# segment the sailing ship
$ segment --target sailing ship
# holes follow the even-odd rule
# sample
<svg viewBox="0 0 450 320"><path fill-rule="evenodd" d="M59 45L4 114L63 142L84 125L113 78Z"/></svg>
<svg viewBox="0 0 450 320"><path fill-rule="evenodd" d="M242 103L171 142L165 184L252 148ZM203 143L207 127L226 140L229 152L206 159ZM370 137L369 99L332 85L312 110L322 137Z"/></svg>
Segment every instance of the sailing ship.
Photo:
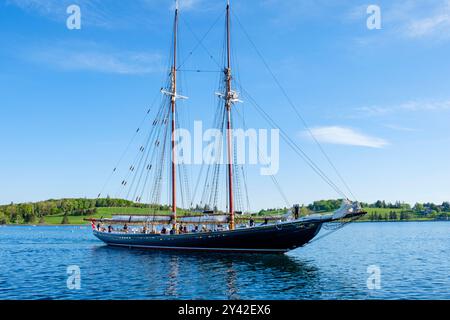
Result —
<svg viewBox="0 0 450 320"><path fill-rule="evenodd" d="M226 30L224 64L220 86L221 92L217 93L220 111L219 126L225 133L226 149L226 211L219 211L216 206L219 164L215 164L211 174L212 178L206 184L211 191L212 207L205 205L204 210L183 210L183 214L177 215L177 186L183 185L179 178L183 175L178 172L181 165L177 162L175 132L178 127L177 118L177 101L187 98L178 93L177 73L182 69L178 66L177 55L179 8L176 1L174 19L171 64L166 87L160 90L165 102L161 106L152 124L154 129L148 137L146 145L139 148L140 155L134 164L129 167L129 175L135 173L131 183L136 195L139 188L143 194L149 175L153 175L153 187L150 202L156 206L161 197L161 183L163 171L170 168L169 173L168 194L170 198L170 214L115 214L111 218L91 219L94 235L108 245L132 248L214 251L281 253L303 246L316 237L324 224L336 223L341 226L356 219L365 214L358 203L343 198L341 207L336 211L326 214L312 214L301 217L299 205L295 205L282 216L243 215L236 208L236 191L239 187L237 180L238 175L234 158L232 110L235 103L240 102L238 93L233 87L230 21L230 4L229 0L226 5L225 20ZM128 180L121 180L121 187L128 186ZM142 197L138 195L133 200L141 203ZM150 159L156 159L157 164L151 164ZM119 230L113 228L116 224L121 226ZM170 167L165 167L170 161ZM146 183L139 184L141 180Z"/></svg>

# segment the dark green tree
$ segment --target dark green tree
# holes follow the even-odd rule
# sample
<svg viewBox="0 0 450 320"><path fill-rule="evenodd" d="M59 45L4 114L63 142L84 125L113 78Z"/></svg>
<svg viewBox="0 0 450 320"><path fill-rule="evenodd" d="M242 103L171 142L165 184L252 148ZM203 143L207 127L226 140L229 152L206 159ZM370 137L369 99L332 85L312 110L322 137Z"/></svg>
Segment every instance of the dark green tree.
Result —
<svg viewBox="0 0 450 320"><path fill-rule="evenodd" d="M69 224L69 219L67 214L64 214L61 224Z"/></svg>

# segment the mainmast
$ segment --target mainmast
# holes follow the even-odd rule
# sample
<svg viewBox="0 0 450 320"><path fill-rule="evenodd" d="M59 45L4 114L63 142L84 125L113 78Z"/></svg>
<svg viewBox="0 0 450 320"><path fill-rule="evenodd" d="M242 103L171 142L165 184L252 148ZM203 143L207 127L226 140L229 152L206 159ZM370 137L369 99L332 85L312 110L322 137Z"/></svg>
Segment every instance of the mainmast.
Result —
<svg viewBox="0 0 450 320"><path fill-rule="evenodd" d="M229 0L227 0L226 17L227 49L227 66L225 70L226 82L226 87L225 104L227 115L227 147L228 169L228 204L230 219L229 227L232 231L235 227L234 218L234 207L233 184L233 168L232 145L232 135L231 128L232 130L231 119L231 109L235 94L232 90L231 85L231 64L230 41L230 5Z"/></svg>
<svg viewBox="0 0 450 320"><path fill-rule="evenodd" d="M172 119L171 128L172 157L172 219L173 227L176 231L176 221L177 217L176 212L176 164L175 139L176 122L175 116L176 104L177 92L176 72L177 54L177 40L178 18L178 1L176 1L175 15L174 22L173 57L173 62L171 76L172 76L171 97L171 115Z"/></svg>

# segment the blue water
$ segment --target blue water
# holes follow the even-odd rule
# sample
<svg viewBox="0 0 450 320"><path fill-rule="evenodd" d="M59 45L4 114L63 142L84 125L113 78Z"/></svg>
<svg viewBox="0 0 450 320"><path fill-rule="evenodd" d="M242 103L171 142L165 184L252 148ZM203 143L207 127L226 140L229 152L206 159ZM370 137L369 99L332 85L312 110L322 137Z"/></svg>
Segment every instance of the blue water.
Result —
<svg viewBox="0 0 450 320"><path fill-rule="evenodd" d="M106 247L91 234L90 227L40 227L23 226L19 227L0 227L0 299L450 299L450 222L409 222L405 223L354 223L323 239L284 255L265 255L213 254L161 252ZM80 266L80 289L67 289L67 268L70 264ZM370 275L366 270L371 264L380 267L380 289L368 290L367 280Z"/></svg>

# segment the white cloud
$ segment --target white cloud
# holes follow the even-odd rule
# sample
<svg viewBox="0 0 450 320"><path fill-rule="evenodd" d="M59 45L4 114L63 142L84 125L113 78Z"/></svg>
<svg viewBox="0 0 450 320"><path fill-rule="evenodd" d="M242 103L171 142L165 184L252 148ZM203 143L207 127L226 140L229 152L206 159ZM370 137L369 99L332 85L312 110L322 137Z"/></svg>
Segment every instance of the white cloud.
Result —
<svg viewBox="0 0 450 320"><path fill-rule="evenodd" d="M357 146L375 148L382 148L389 144L386 140L379 138L367 135L358 131L348 127L332 126L324 126L322 127L316 127L311 129L311 133L319 142L332 144L345 145ZM307 137L311 134L307 131L302 132L302 136Z"/></svg>
<svg viewBox="0 0 450 320"><path fill-rule="evenodd" d="M422 111L437 112L441 112L450 110L450 100L434 101L426 101L412 100L397 105L379 106L376 105L372 106L367 106L356 108L354 112L351 117L355 117L357 118L364 117L383 116L395 113L402 112L418 112Z"/></svg>
<svg viewBox="0 0 450 320"><path fill-rule="evenodd" d="M106 6L99 0L78 0L74 2L73 0L7 0L7 4L15 6L31 14L39 15L55 21L62 22L66 20L68 16L66 10L69 5L75 4L80 5L82 17L82 25L92 25L105 27L109 25L108 16L111 13L106 10Z"/></svg>
<svg viewBox="0 0 450 320"><path fill-rule="evenodd" d="M371 46L375 43L388 43L392 41L398 41L398 39L433 40L441 41L450 39L450 0L432 0L422 1L399 0L393 1L380 2L383 31L382 33L364 33L355 38L355 42L360 46ZM345 17L347 22L362 24L367 18L366 8L368 4L363 5L357 5L347 10Z"/></svg>
<svg viewBox="0 0 450 320"><path fill-rule="evenodd" d="M82 15L82 21L83 25L90 25L98 27L111 28L118 28L131 25L143 26L151 23L147 20L155 20L160 14L160 12L167 10L174 10L175 6L175 0L144 0L122 1L87 0L6 0L7 4L15 6L29 13L39 15L57 21L65 21L67 18L66 8L70 5L75 4L80 6ZM179 6L180 10L187 11L197 10L206 11L212 8L210 1L200 0L179 0Z"/></svg>
<svg viewBox="0 0 450 320"><path fill-rule="evenodd" d="M315 20L320 19L322 23L330 23L333 21L337 21L341 18L338 13L348 6L345 2L338 0L316 1L318 0L282 0L284 1L276 0L260 0L262 1L255 1L260 5L270 10L270 22L279 27L290 28L294 28L298 27L298 24L308 20Z"/></svg>
<svg viewBox="0 0 450 320"><path fill-rule="evenodd" d="M442 14L428 18L427 18L412 22L408 25L407 30L407 34L411 37L423 37L434 33L441 29L450 27L450 14Z"/></svg>
<svg viewBox="0 0 450 320"><path fill-rule="evenodd" d="M157 53L153 53L126 51L119 51L109 47L104 47L82 43L62 43L46 47L39 47L26 50L23 54L25 59L35 63L44 64L57 69L68 71L89 71L106 73L127 74L144 74L162 71L163 61L162 55Z"/></svg>
<svg viewBox="0 0 450 320"><path fill-rule="evenodd" d="M413 111L441 111L450 110L450 100L445 101L410 101L399 106L399 109Z"/></svg>
<svg viewBox="0 0 450 320"><path fill-rule="evenodd" d="M408 132L416 132L420 130L416 128L412 128L399 125L395 124L384 124L384 127L397 131Z"/></svg>
<svg viewBox="0 0 450 320"><path fill-rule="evenodd" d="M7 0L7 4L18 6L20 8L25 10L29 10L38 11L43 14L49 14L49 13L58 11L58 1L50 0ZM63 7L61 7L62 12L64 12Z"/></svg>
<svg viewBox="0 0 450 320"><path fill-rule="evenodd" d="M179 0L178 3L179 9L182 10L189 10L193 9L198 8L202 5L202 0ZM173 9L175 6L176 5L173 5Z"/></svg>
<svg viewBox="0 0 450 320"><path fill-rule="evenodd" d="M157 28L163 12L170 10L175 1L165 0L144 0L122 1L86 0L6 0L8 5L16 6L28 14L41 16L59 23L65 23L68 16L66 10L69 5L75 4L80 6L82 27L91 26L109 29L152 28ZM180 0L180 7L185 10L191 10L206 6L198 6L205 0Z"/></svg>
<svg viewBox="0 0 450 320"><path fill-rule="evenodd" d="M412 17L406 24L404 31L407 36L414 38L420 38L429 36L450 37L450 0L445 0L443 1L439 1L437 6L434 9L432 13L428 16L420 18L416 17Z"/></svg>

